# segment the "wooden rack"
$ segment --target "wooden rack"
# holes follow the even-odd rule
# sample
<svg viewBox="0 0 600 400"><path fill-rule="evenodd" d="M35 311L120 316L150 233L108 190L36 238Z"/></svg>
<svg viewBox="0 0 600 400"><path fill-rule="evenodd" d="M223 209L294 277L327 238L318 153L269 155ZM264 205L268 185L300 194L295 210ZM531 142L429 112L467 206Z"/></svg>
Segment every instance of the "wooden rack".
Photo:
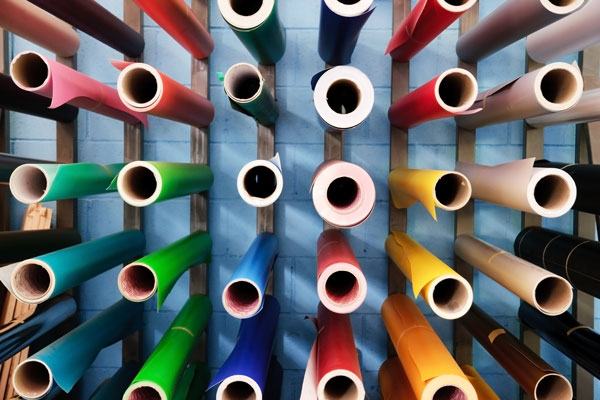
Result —
<svg viewBox="0 0 600 400"><path fill-rule="evenodd" d="M9 229L10 217L9 219L10 209L10 200L8 187L4 185L0 185L0 231L4 231ZM9 126L9 112L6 110L0 109L0 152L9 152L10 127ZM0 28L0 73L6 73L8 69L9 57L8 50L8 33Z"/></svg>

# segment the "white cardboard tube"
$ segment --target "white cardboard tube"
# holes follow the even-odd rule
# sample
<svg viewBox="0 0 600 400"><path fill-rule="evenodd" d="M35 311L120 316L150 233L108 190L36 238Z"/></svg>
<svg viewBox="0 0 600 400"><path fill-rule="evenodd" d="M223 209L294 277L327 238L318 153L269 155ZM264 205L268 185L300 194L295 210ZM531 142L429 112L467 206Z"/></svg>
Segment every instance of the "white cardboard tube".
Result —
<svg viewBox="0 0 600 400"><path fill-rule="evenodd" d="M237 63L230 67L225 74L223 83L225 92L230 98L239 103L246 103L251 102L257 98L260 94L264 85L264 80L258 68L251 64L247 63ZM249 88L253 89L256 85L256 90L249 94Z"/></svg>
<svg viewBox="0 0 600 400"><path fill-rule="evenodd" d="M38 360L26 360L18 365L12 376L12 385L16 393L23 398L33 400L42 399L51 391L53 382L53 376L49 367L44 363Z"/></svg>
<svg viewBox="0 0 600 400"><path fill-rule="evenodd" d="M224 288L222 295L222 303L227 312L236 318L243 319L248 318L259 312L263 303L263 293L256 283L247 279L237 279L232 281Z"/></svg>
<svg viewBox="0 0 600 400"><path fill-rule="evenodd" d="M269 16L275 4L275 0L218 0L218 7L221 14L227 23L239 30L249 30L257 27L265 22Z"/></svg>
<svg viewBox="0 0 600 400"><path fill-rule="evenodd" d="M322 273L317 282L317 290L320 301L329 309L337 313L351 313L360 307L366 297L367 291L367 282L363 273L354 266L343 263L337 263L330 266Z"/></svg>
<svg viewBox="0 0 600 400"><path fill-rule="evenodd" d="M528 262L472 236L463 234L458 236L454 245L456 255L500 284L529 304L545 314L553 316L561 314L570 308L573 298L573 289L567 280L542 268Z"/></svg>
<svg viewBox="0 0 600 400"><path fill-rule="evenodd" d="M11 286L15 297L22 302L30 304L39 304L50 298L54 290L56 283L56 278L54 272L48 264L38 259L30 259L19 263L12 272L11 277Z"/></svg>
<svg viewBox="0 0 600 400"><path fill-rule="evenodd" d="M374 103L374 89L367 75L355 67L347 66L336 66L326 71L318 80L315 86L313 98L317 113L322 123L327 130L345 130L353 128L364 122L371 113Z"/></svg>
<svg viewBox="0 0 600 400"><path fill-rule="evenodd" d="M10 75L16 85L23 90L32 91L45 85L50 78L50 67L44 58L37 52L30 51L21 53L14 57L10 66ZM51 90L39 91L39 94L47 97L51 97Z"/></svg>
<svg viewBox="0 0 600 400"><path fill-rule="evenodd" d="M160 172L150 163L143 161L134 161L126 165L120 172L117 179L118 192L124 201L129 204L136 207L143 207L152 204L159 196L161 192L163 183Z"/></svg>
<svg viewBox="0 0 600 400"><path fill-rule="evenodd" d="M146 381L140 381L133 384L128 387L123 398L127 400L167 400L168 398L166 394L162 388L154 382Z"/></svg>
<svg viewBox="0 0 600 400"><path fill-rule="evenodd" d="M271 160L254 160L244 165L240 171L237 178L237 186L238 192L243 200L248 204L254 207L265 207L274 203L281 195L283 188L283 176L280 162L278 152Z"/></svg>
<svg viewBox="0 0 600 400"><path fill-rule="evenodd" d="M123 296L130 301L137 302L142 302L151 298L156 292L158 288L158 280L154 270L147 265L139 262L135 262L124 267L120 272L118 276L118 284L119 290Z"/></svg>
<svg viewBox="0 0 600 400"><path fill-rule="evenodd" d="M365 392L363 382L352 372L348 370L339 369L337 370L333 370L325 374L318 383L317 388L317 393L318 399L361 400L365 399Z"/></svg>
<svg viewBox="0 0 600 400"><path fill-rule="evenodd" d="M141 63L134 63L124 68L119 75L117 83L118 91L119 96L125 106L134 111L141 112L148 112L155 108L162 97L164 90L164 86L162 78L157 70L153 67L147 64Z"/></svg>
<svg viewBox="0 0 600 400"><path fill-rule="evenodd" d="M542 377L537 383L535 389L535 400L572 399L573 397L573 390L570 382L562 375L555 373L549 373Z"/></svg>
<svg viewBox="0 0 600 400"><path fill-rule="evenodd" d="M430 289L426 291L425 300L435 314L444 319L451 320L457 319L465 315L470 308L473 302L473 293L472 288L468 281L461 276L456 274L445 274L438 277L429 284Z"/></svg>
<svg viewBox="0 0 600 400"><path fill-rule="evenodd" d="M371 6L374 0L356 0L353 2L349 1L331 0L324 0L327 7L336 14L345 17L353 17L361 15L367 11Z"/></svg>
<svg viewBox="0 0 600 400"><path fill-rule="evenodd" d="M600 88L589 90L584 91L580 100L576 105L566 110L558 112L550 113L530 118L525 121L530 125L539 128L547 126L570 123L585 123L600 120Z"/></svg>
<svg viewBox="0 0 600 400"><path fill-rule="evenodd" d="M12 195L19 201L26 204L32 204L41 202L48 191L52 180L42 168L34 164L25 164L16 168L11 175L9 182L9 185Z"/></svg>
<svg viewBox="0 0 600 400"><path fill-rule="evenodd" d="M221 382L217 390L216 399L219 400L262 400L263 396L262 392L258 384L250 377L243 375L232 375Z"/></svg>

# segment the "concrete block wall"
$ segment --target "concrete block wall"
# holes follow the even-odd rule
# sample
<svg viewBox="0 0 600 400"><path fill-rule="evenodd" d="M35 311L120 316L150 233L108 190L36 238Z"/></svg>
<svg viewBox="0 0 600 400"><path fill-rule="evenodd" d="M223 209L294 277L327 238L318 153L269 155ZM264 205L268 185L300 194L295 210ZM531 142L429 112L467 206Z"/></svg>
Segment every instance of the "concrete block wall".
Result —
<svg viewBox="0 0 600 400"><path fill-rule="evenodd" d="M316 332L304 316L316 314L316 241L323 223L314 210L309 192L312 172L323 159L323 134L312 105L311 76L324 67L317 51L319 0L279 1L280 15L287 30L287 50L277 67L277 95L280 108L275 149L280 153L285 181L283 193L276 205L276 232L280 241L280 255L275 268L275 294L282 307L274 350L285 370L282 400L298 399L308 354ZM234 345L239 322L226 314L221 303L221 292L255 235L255 210L244 203L237 194L236 177L241 165L256 158L256 125L250 118L231 110L216 73L239 61L255 62L220 16L215 0L210 1L210 29L216 44L210 60L210 97L217 111L210 129L210 164L215 174L215 183L209 194L209 229L214 243L209 275L209 293L213 306L208 338L210 368L215 373ZM377 370L386 357L386 332L378 312L387 294L387 260L383 244L388 232L388 212L389 124L386 115L390 97L390 59L382 54L392 33L392 0L374 0L375 11L364 28L351 63L366 72L375 87L376 105L366 124L346 134L345 159L364 167L371 175L377 188L377 205L371 218L359 227L346 232L367 277L369 288L365 304L351 316L368 397L377 398ZM417 168L453 169L456 155L454 120L448 119L424 124L411 131L409 143L409 167ZM122 123L81 110L78 121L80 161L104 163L119 162L123 157ZM189 233L189 198L180 198L148 207L143 211L148 252L154 251ZM185 85L190 85L190 56L152 20L144 16L145 61ZM145 160L189 162L189 126L151 117L144 142ZM440 210L437 224L419 203L408 210L408 233L451 266L454 215ZM15 154L51 159L55 157L53 122L11 113L11 149ZM476 162L490 165L522 158L522 122L515 122L482 129L477 134ZM91 240L122 229L122 203L116 193L79 200L79 226L84 240ZM459 31L456 22L411 61L410 87L411 91L457 63L454 46ZM476 235L506 250L512 249L512 241L520 229L520 212L476 202ZM150 353L188 296L188 274L184 274L159 313L154 298L145 305L142 341L144 357ZM475 301L515 334L520 330L516 316L519 300L487 277L475 273ZM479 89L490 88L525 72L524 40L479 63ZM108 63L109 58L121 59L122 55L82 33L82 45L78 57L78 70L114 87L119 72ZM117 267L82 285L77 291L81 319L86 319L120 298L116 285ZM121 345L117 344L103 351L76 388L73 398L86 400L95 387L117 370L121 362ZM475 365L502 399L517 399L518 387L478 344L474 344ZM558 161L574 161L574 127L549 128L545 136L545 157ZM419 298L418 303L448 347L452 347L452 324L435 316ZM571 364L561 354L544 344L543 357L569 377ZM572 226L572 214L553 220L544 220L545 226L569 232ZM11 35L11 54L37 47ZM122 18L121 0L98 0L113 13ZM481 18L501 3L493 0L480 0ZM13 201L12 227L17 229L24 208Z"/></svg>

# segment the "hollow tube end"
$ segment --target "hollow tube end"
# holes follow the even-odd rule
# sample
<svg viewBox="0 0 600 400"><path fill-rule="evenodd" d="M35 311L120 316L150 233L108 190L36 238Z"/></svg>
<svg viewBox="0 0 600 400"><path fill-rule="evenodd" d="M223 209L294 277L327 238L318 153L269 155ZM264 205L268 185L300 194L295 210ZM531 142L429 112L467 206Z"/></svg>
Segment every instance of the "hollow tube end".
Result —
<svg viewBox="0 0 600 400"><path fill-rule="evenodd" d="M12 379L12 384L17 394L23 398L30 399L42 399L49 393L52 388L53 380L53 376L51 371L47 364L39 360L31 359L27 359L18 365L13 374Z"/></svg>
<svg viewBox="0 0 600 400"><path fill-rule="evenodd" d="M20 262L12 272L11 277L11 284L14 294L20 301L30 304L39 304L49 299L54 291L56 283L56 278L54 273L50 266L44 262L36 259L31 259Z"/></svg>
<svg viewBox="0 0 600 400"><path fill-rule="evenodd" d="M143 302L149 299L155 294L158 289L158 279L154 270L147 265L137 263L133 263L124 267L120 272L118 276L118 284L119 290L123 296L130 301L137 302Z"/></svg>

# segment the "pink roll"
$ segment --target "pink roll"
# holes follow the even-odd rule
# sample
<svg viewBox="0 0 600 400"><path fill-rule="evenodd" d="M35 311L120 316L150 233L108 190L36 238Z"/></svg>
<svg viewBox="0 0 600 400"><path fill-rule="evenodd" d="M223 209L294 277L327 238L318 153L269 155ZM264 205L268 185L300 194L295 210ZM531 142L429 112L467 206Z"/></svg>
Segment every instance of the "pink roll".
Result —
<svg viewBox="0 0 600 400"><path fill-rule="evenodd" d="M368 173L362 168L349 162L335 160L322 163L316 170L313 176L311 188L314 207L324 221L337 228L351 228L359 225L368 219L374 209L376 193L374 184Z"/></svg>
<svg viewBox="0 0 600 400"><path fill-rule="evenodd" d="M131 111L122 103L116 90L73 69L32 51L27 51L16 55L11 62L10 69L11 77L16 85L22 89L51 99L50 109L56 108L66 103L131 124L143 123L147 126L147 115Z"/></svg>
<svg viewBox="0 0 600 400"><path fill-rule="evenodd" d="M317 292L322 304L331 311L340 314L351 313L360 307L366 298L367 290L367 282L352 249L343 233L339 230L329 229L320 234L317 244Z"/></svg>

